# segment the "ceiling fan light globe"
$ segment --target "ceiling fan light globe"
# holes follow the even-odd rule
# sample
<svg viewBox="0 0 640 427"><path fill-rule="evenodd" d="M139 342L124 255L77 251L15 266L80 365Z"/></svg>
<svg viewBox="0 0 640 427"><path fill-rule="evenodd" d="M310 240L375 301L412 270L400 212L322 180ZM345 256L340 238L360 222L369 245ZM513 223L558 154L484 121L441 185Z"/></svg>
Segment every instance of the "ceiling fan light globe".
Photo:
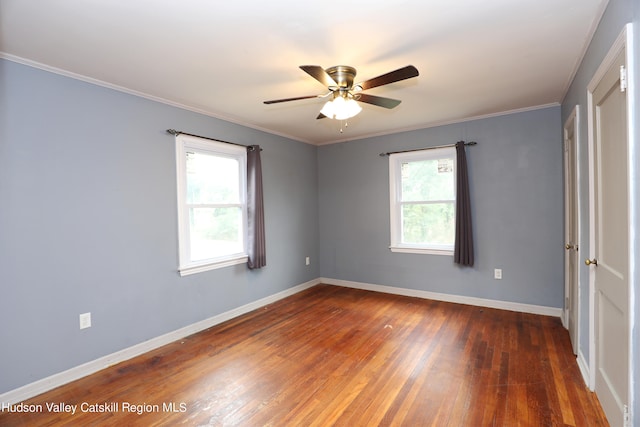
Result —
<svg viewBox="0 0 640 427"><path fill-rule="evenodd" d="M326 102L320 112L320 113L329 118L333 119L335 115L335 110L334 105L332 100Z"/></svg>
<svg viewBox="0 0 640 427"><path fill-rule="evenodd" d="M342 108L336 112L336 119L341 120L345 120L353 117L360 113L362 109L355 100L347 100Z"/></svg>
<svg viewBox="0 0 640 427"><path fill-rule="evenodd" d="M341 120L345 120L355 116L363 110L356 101L352 99L346 99L342 97L338 97L333 100L326 103L321 111L324 116L334 119Z"/></svg>

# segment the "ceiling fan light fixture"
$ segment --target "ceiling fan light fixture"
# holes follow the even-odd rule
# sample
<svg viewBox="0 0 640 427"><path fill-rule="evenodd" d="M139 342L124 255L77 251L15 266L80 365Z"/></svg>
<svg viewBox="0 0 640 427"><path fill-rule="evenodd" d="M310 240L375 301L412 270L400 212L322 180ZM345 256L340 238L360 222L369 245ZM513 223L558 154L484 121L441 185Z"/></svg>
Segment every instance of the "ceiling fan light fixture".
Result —
<svg viewBox="0 0 640 427"><path fill-rule="evenodd" d="M332 94L332 100L326 102L316 119L330 118L343 121L359 114L362 110L358 102L361 102L389 109L397 107L401 102L400 100L365 94L362 91L419 76L419 72L412 64L364 81L354 85L354 79L356 75L356 69L349 66L336 66L325 69L317 65L300 65L301 69L326 87L330 91L324 95L313 95L264 101L265 104L269 104L314 98L324 98Z"/></svg>
<svg viewBox="0 0 640 427"><path fill-rule="evenodd" d="M326 102L320 113L329 118L340 120L345 120L355 116L363 110L358 103L353 99L339 96L334 99Z"/></svg>

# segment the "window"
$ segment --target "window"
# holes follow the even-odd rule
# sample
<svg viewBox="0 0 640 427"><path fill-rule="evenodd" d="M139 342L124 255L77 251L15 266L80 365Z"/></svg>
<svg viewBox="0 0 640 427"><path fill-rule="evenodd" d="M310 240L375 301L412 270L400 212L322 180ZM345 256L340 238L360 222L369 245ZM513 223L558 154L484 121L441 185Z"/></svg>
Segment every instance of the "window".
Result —
<svg viewBox="0 0 640 427"><path fill-rule="evenodd" d="M455 175L456 154L455 147L440 148L393 154L390 157L390 196L391 242L390 249L395 252L425 253L453 255L455 239L455 194L456 190Z"/></svg>
<svg viewBox="0 0 640 427"><path fill-rule="evenodd" d="M176 137L179 238L179 273L184 275L240 263L247 262L246 243L246 148L181 134Z"/></svg>

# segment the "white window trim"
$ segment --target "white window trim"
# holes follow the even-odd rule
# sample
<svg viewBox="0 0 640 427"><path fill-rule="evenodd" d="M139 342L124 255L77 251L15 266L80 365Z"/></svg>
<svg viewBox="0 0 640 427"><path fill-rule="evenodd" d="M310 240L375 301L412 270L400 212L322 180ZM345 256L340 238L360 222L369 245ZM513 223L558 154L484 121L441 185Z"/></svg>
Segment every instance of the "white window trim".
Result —
<svg viewBox="0 0 640 427"><path fill-rule="evenodd" d="M176 137L177 202L178 212L179 274L183 276L244 263L248 261L246 232L247 228L246 183L246 148L179 133ZM186 178L186 153L190 150L209 153L221 156L227 156L236 158L241 162L240 182L243 223L243 252L195 262L190 260L189 223L188 206L186 202L187 185Z"/></svg>
<svg viewBox="0 0 640 427"><path fill-rule="evenodd" d="M453 157L455 163L456 155L456 151L455 147L442 147L442 148L414 151L402 153L391 154L389 158L390 208L390 244L389 248L391 252L400 253L425 254L454 256L454 245L430 245L408 244L401 242L401 222L399 204L400 206L401 186L401 166L402 162L442 158L444 155ZM455 188L455 173L454 175L454 190Z"/></svg>

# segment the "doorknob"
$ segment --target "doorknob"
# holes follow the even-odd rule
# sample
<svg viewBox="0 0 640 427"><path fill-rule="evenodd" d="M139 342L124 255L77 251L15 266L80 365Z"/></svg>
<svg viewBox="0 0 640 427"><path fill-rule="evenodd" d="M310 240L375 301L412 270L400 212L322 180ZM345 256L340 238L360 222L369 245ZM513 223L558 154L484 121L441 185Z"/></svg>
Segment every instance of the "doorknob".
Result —
<svg viewBox="0 0 640 427"><path fill-rule="evenodd" d="M595 259L591 259L593 260L587 259L585 260L585 264L588 266L592 265L597 266L598 264L597 259L593 258Z"/></svg>
<svg viewBox="0 0 640 427"><path fill-rule="evenodd" d="M565 245L565 249L569 250L574 248L574 246L568 243Z"/></svg>

